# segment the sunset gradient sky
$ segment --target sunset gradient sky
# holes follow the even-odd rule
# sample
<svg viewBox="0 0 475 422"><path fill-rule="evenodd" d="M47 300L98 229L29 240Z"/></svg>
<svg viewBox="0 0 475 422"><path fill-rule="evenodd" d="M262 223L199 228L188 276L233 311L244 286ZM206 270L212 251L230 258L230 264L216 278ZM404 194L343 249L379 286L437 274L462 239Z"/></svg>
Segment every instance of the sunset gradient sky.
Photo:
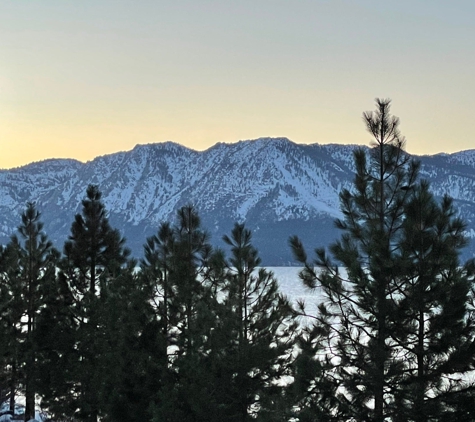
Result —
<svg viewBox="0 0 475 422"><path fill-rule="evenodd" d="M401 130L407 139L407 150L418 155L475 148L475 4L472 0L377 1L369 0L166 0L1 0L0 8L0 168L8 168L52 157L67 157L86 161L100 155L131 149L136 145L171 140L198 150L206 149L216 143L271 136L287 137L297 143L370 143L361 119L362 112L374 109L374 97L392 97L394 114L401 118Z"/></svg>

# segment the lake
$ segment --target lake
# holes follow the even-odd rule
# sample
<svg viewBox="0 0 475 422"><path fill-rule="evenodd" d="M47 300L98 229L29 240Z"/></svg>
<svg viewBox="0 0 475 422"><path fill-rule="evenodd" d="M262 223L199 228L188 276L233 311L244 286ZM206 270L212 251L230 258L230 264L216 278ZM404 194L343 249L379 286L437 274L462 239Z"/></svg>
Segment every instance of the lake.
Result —
<svg viewBox="0 0 475 422"><path fill-rule="evenodd" d="M300 267L265 267L269 270L273 272L279 284L280 291L290 299L294 304L298 300L303 300L306 306L306 312L311 315L316 315L318 305L321 301L321 295L318 290L312 291L306 287L300 279L298 275L302 268Z"/></svg>

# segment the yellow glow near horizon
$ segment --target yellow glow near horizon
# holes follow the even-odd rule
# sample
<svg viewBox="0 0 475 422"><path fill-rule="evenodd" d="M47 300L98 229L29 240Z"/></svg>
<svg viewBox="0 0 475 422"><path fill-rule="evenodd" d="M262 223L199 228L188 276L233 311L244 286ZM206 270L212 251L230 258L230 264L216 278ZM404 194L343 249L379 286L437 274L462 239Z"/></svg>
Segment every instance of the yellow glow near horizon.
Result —
<svg viewBox="0 0 475 422"><path fill-rule="evenodd" d="M475 3L464 1L457 5L439 4L431 7L407 0L392 4L345 0L338 2L319 1L275 2L243 0L239 3L184 0L180 2L148 1L133 4L125 0L98 0L94 2L62 2L46 0L40 2L2 2L0 9L0 168L10 168L49 158L71 158L86 161L101 155L132 149L135 145L170 140L197 150L206 149L218 142L234 142L261 137L286 137L297 143L352 143L368 145L371 140L361 120L362 111L374 109L374 97L392 97L392 112L401 119L401 133L407 137L407 151L416 154L450 153L475 147L475 95L475 29L469 17L475 12Z"/></svg>
<svg viewBox="0 0 475 422"><path fill-rule="evenodd" d="M365 130L361 119L362 109L370 110L374 108L373 101L366 101L367 107L358 107L354 104L336 113L330 108L304 112L309 105L303 105L300 109L294 105L294 114L289 110L259 110L263 105L236 110L223 108L219 110L177 110L179 106L164 110L124 110L106 113L107 109L75 115L58 110L50 115L32 116L10 116L7 124L0 126L0 168L11 168L50 158L72 158L85 162L101 155L132 149L135 145L160 142L170 140L197 150L204 150L219 142L233 142L261 137L286 137L294 142L309 144L314 143L369 144L371 137ZM461 127L460 133L452 133L451 114L443 114L436 121L427 113L412 112L407 104L399 114L397 101L393 101L393 113L401 118L401 133L407 137L407 151L417 154L449 153L472 148L471 135ZM445 139L456 139L458 142L446 142ZM332 103L327 99L326 104Z"/></svg>

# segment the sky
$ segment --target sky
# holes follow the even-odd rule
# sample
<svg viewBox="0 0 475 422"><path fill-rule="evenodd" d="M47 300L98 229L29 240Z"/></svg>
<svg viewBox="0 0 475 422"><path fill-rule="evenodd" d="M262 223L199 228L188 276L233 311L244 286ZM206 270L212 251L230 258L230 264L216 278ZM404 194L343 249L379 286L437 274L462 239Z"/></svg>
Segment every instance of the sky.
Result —
<svg viewBox="0 0 475 422"><path fill-rule="evenodd" d="M392 114L401 118L400 128L407 141L407 151L416 154L448 153L475 148L475 2L471 0L403 0L393 1L351 0L1 0L0 5L0 168L10 168L49 158L74 158L85 162L97 156L131 149L137 144L173 141L197 150L204 150L219 142L234 142L262 137L286 137L297 143L331 143L368 145L371 139L362 122L362 112L375 109L374 98L392 98Z"/></svg>

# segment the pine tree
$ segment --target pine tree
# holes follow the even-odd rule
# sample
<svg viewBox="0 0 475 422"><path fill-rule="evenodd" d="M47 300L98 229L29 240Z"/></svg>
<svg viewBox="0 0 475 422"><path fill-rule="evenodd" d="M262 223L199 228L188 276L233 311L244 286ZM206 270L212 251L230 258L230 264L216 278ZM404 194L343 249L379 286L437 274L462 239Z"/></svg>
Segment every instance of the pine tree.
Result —
<svg viewBox="0 0 475 422"><path fill-rule="evenodd" d="M100 294L101 284L120 272L120 270L126 262L130 251L124 247L125 239L121 238L120 233L110 226L105 207L101 199L102 195L96 185L89 185L86 192L86 197L82 202L83 209L82 214L77 214L71 228L71 233L69 240L65 242L64 249L65 260L64 265L64 272L71 282L75 293L82 295L88 294L94 296Z"/></svg>
<svg viewBox="0 0 475 422"><path fill-rule="evenodd" d="M161 363L161 388L155 398L154 420L205 420L214 414L209 409L213 399L206 393L209 389L208 377L205 368L207 342L216 322L215 314L217 304L216 293L208 276L209 261L212 256L212 249L208 242L208 235L201 227L199 216L193 206L185 206L178 210L177 223L173 226L167 223L161 225L156 236L148 239L145 248L145 256L142 266L142 272L152 287L157 322L160 330L160 348L157 358Z"/></svg>
<svg viewBox="0 0 475 422"><path fill-rule="evenodd" d="M96 422L101 412L100 390L104 372L114 370L112 361L106 367L98 365L99 358L107 346L105 342L107 329L102 318L101 310L106 300L108 288L124 271L128 272L127 261L129 250L124 247L125 240L120 236L119 232L110 226L105 207L101 199L101 194L97 186L91 185L87 188L86 197L82 202L82 213L75 216L70 235L64 246L64 256L59 277L69 288L71 300L69 321L74 321L75 325L67 327L70 331L67 336L74 341L73 348L63 352L68 379L63 379L67 386L61 390L70 396L65 399L70 410L74 410L74 417L86 421ZM66 408L57 410L68 411Z"/></svg>
<svg viewBox="0 0 475 422"><path fill-rule="evenodd" d="M196 318L198 307L208 292L202 276L206 268L206 263L212 248L208 242L209 236L206 231L202 230L200 218L193 206L185 206L178 210L178 220L175 230L175 236L172 265L171 280L175 287L174 307L178 311L181 321L178 326L181 333L179 347L179 353L186 353L191 354L195 352L194 342L196 330L200 330L196 323Z"/></svg>
<svg viewBox="0 0 475 422"><path fill-rule="evenodd" d="M48 240L46 235L42 230L44 225L40 220L40 214L33 203L28 203L25 211L22 215L22 223L18 228L20 238L13 237L12 241L20 251L18 263L23 286L23 298L25 310L24 349L24 364L25 410L25 421L35 418L35 398L37 390L38 373L37 368L37 352L38 346L35 341L36 318L43 304L43 285L55 277L56 266L59 255L57 251L53 249L52 242Z"/></svg>
<svg viewBox="0 0 475 422"><path fill-rule="evenodd" d="M226 351L222 359L231 370L228 386L223 389L227 392L229 404L227 414L227 420L232 421L263 420L286 420L290 411L288 403L284 399L284 377L291 375L291 365L293 361L293 350L297 326L291 306L285 297L279 292L278 283L272 272L258 266L261 262L257 251L251 244L251 232L242 224L236 224L230 236L224 236L224 241L232 248L226 275L226 282L223 305L227 311L223 325L227 340Z"/></svg>
<svg viewBox="0 0 475 422"><path fill-rule="evenodd" d="M41 399L41 408L47 410L49 414L63 417L74 414L75 408L75 402L70 400L71 391L73 390L75 377L74 372L77 355L75 351L77 322L73 309L74 299L64 274L59 273L55 278L49 279L43 285L43 305L37 317L35 335L36 339L38 360L38 392Z"/></svg>
<svg viewBox="0 0 475 422"><path fill-rule="evenodd" d="M23 339L22 334L21 320L24 310L22 295L22 286L20 280L20 273L18 264L20 251L15 243L11 242L2 248L0 258L0 291L1 295L0 300L0 316L2 340L0 348L1 353L2 373L1 371L2 393L3 397L9 401L9 412L14 415L16 395L20 387L19 370L21 361L20 352L21 343Z"/></svg>
<svg viewBox="0 0 475 422"><path fill-rule="evenodd" d="M419 166L403 151L404 141L398 130L399 120L390 115L390 100L377 100L377 110L363 115L368 130L374 138L368 161L366 152L362 149L355 150L356 173L353 191L344 190L340 195L343 218L335 223L343 232L342 238L329 248L337 264L345 268L346 274L332 263L324 250L318 248L316 261L309 263L301 242L294 236L290 241L296 258L306 266L300 275L307 285L313 288L321 285L327 301L320 306L319 323L327 327L331 334L328 338L328 360L334 363L335 367L331 375L340 387L339 406L348 416L360 420L381 422L393 414L394 395L402 365L397 358L397 347L391 336L391 323L395 305L392 294L399 276L396 264L405 207L412 193L411 187L416 181ZM315 271L314 267L320 267L321 271Z"/></svg>
<svg viewBox="0 0 475 422"><path fill-rule="evenodd" d="M56 265L59 255L43 231L43 225L40 219L40 214L33 203L28 203L26 209L22 215L22 223L18 228L19 238L15 235L5 250L5 257L4 282L5 294L10 296L10 300L7 306L10 307L10 316L16 315L10 320L10 334L14 336L10 340L8 348L15 352L16 362L11 362L12 376L21 385L25 396L25 421L35 418L35 406L38 383L38 361L37 356L40 345L36 337L37 317L44 305L45 297L44 286L52 280L55 276ZM13 404L14 392L12 388L10 395Z"/></svg>
<svg viewBox="0 0 475 422"><path fill-rule="evenodd" d="M325 350L325 341L331 335L328 325L322 325L317 320L314 324L301 327L295 346L298 352L292 366L294 382L289 386L287 393L293 406L292 412L296 420L303 422L340 422L346 419L347 412L339 404L339 385L332 376L333 364L330 357L320 358ZM296 314L308 317L308 315L302 307ZM301 324L305 324L305 318L304 319Z"/></svg>
<svg viewBox="0 0 475 422"><path fill-rule="evenodd" d="M9 290L5 282L4 276L5 272L4 253L4 246L0 244L0 338L3 340L0 343L0 403L5 403L8 399L8 390L7 386L8 378L8 368L7 361L8 345L6 340L8 337L8 323L7 319L9 300Z"/></svg>
<svg viewBox="0 0 475 422"><path fill-rule="evenodd" d="M161 363L157 356L157 351L161 348L159 327L155 319L154 310L150 301L151 293L148 285L144 284L140 273L134 272L135 262L131 262L129 271L124 271L107 288L107 294L101 308L101 315L100 319L107 328L104 332L105 347L97 358L97 365L108 368L113 361L113 370L103 371L101 379L100 392L100 400L103 411L102 420L109 421L151 420L152 415L150 405L161 385Z"/></svg>
<svg viewBox="0 0 475 422"><path fill-rule="evenodd" d="M232 254L228 264L222 251L213 251L207 242L207 236L200 228L198 216L191 206L179 210L177 225L172 228L166 224L161 226L157 236L147 241L143 274L156 279L157 318L161 325L168 355L166 369L163 373L161 389L156 401L154 421L213 421L284 420L290 413L290 406L285 396L284 377L291 374L292 355L297 326L289 302L278 292L278 284L272 273L258 267L260 261L256 249L250 244L251 234L243 225L236 225L230 237L226 236L225 241L231 246Z"/></svg>
<svg viewBox="0 0 475 422"><path fill-rule="evenodd" d="M404 376L400 382L396 399L398 403L398 420L422 422L440 420L472 420L475 416L471 391L475 386L472 378L475 359L475 322L469 313L474 274L474 263L470 260L462 266L459 260L460 251L467 244L464 222L456 216L451 199L445 196L439 204L430 192L428 183L424 181L413 188L414 194L405 209L398 270L402 273L393 292L399 298L396 310L397 319L391 332L400 349L400 358L404 364Z"/></svg>
<svg viewBox="0 0 475 422"><path fill-rule="evenodd" d="M158 358L161 362L165 369L170 364L168 350L169 346L176 343L172 329L177 323L175 314L172 304L176 289L170 277L172 266L175 237L173 230L169 222L164 222L160 226L156 235L149 238L144 246L144 256L141 266L141 277L150 288L150 302L154 307L157 322L162 340Z"/></svg>

